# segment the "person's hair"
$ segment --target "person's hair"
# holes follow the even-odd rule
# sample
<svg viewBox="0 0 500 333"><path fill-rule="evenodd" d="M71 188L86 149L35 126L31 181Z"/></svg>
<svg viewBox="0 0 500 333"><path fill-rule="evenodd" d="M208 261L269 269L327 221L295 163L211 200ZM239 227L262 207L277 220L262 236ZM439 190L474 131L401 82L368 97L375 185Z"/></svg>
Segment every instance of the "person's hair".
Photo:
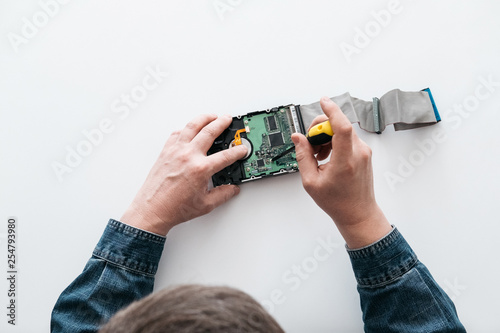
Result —
<svg viewBox="0 0 500 333"><path fill-rule="evenodd" d="M257 301L247 294L234 288L196 285L183 285L173 288L169 288L153 294L133 303L117 313L100 329L99 333L120 333L124 332L133 333L173 332L178 333L208 333L213 332L224 333L228 332L243 333L248 332L283 333L284 331L275 320Z"/></svg>

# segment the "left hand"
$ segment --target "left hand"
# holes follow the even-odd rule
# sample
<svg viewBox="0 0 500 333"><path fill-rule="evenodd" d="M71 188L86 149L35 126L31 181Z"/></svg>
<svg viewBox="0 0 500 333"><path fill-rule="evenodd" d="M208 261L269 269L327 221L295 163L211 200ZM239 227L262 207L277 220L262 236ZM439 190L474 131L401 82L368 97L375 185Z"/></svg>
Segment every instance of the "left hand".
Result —
<svg viewBox="0 0 500 333"><path fill-rule="evenodd" d="M242 145L207 156L207 152L215 140L231 123L231 116L201 115L186 125L183 130L172 133L146 180L130 206L121 218L122 222L144 230L165 236L171 228L178 224L206 214L227 201L239 193L239 187L234 185L223 185L208 191L208 184L212 175L242 158L246 155L247 149Z"/></svg>

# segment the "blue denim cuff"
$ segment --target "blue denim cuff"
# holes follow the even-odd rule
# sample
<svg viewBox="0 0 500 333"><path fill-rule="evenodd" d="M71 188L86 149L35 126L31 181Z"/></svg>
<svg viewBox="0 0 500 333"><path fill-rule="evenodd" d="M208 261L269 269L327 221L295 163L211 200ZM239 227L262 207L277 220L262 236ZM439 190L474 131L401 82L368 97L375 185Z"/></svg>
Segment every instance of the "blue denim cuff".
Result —
<svg viewBox="0 0 500 333"><path fill-rule="evenodd" d="M363 248L353 250L347 249L358 285L362 287L374 288L389 284L405 274L418 263L418 258L404 238L395 227L390 233L380 240L375 243Z"/></svg>
<svg viewBox="0 0 500 333"><path fill-rule="evenodd" d="M107 261L112 264L146 275L155 275L164 246L166 238L125 224L115 220L110 219L104 232L93 253L94 256Z"/></svg>

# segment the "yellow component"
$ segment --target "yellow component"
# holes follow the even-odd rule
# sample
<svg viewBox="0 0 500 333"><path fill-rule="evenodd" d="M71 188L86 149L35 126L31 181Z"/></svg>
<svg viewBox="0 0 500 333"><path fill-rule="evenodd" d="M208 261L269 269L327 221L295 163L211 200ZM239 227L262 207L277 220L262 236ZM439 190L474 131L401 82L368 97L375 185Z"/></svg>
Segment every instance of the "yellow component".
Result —
<svg viewBox="0 0 500 333"><path fill-rule="evenodd" d="M334 134L330 124L329 121L325 121L312 127L307 134L308 137L313 137L319 135L323 133L328 135L331 136Z"/></svg>
<svg viewBox="0 0 500 333"><path fill-rule="evenodd" d="M240 134L247 131L245 130L247 129L241 129L237 131L234 137L234 144L235 146L243 144L242 143Z"/></svg>

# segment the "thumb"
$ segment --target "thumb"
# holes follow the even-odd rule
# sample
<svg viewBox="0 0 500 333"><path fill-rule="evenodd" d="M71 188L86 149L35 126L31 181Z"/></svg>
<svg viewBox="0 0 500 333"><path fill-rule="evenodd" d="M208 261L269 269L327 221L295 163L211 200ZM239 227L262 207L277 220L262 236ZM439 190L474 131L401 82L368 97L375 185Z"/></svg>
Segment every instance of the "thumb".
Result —
<svg viewBox="0 0 500 333"><path fill-rule="evenodd" d="M240 191L239 187L235 185L222 185L211 190L206 198L208 207L209 207L209 211L213 211L212 210L228 201L239 193Z"/></svg>
<svg viewBox="0 0 500 333"><path fill-rule="evenodd" d="M314 150L304 135L298 133L292 134L292 140L295 145L296 157L299 167L303 181L311 177L314 178L317 176L318 168L318 164L316 159L314 155Z"/></svg>

